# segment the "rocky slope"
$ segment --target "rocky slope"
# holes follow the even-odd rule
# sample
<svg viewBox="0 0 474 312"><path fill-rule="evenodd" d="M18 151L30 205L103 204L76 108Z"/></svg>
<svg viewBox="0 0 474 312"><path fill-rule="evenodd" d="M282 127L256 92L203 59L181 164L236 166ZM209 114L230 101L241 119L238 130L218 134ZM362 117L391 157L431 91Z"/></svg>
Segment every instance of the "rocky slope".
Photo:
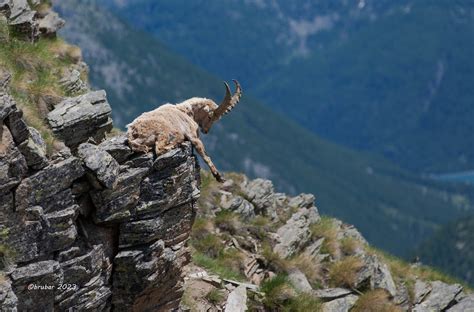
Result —
<svg viewBox="0 0 474 312"><path fill-rule="evenodd" d="M123 136L105 138L112 128L111 109L104 91L90 91L79 70L86 68L79 56L75 57L68 46L54 39L55 31L64 23L45 3L16 1L0 1L0 20L3 24L2 43L10 48L21 46L27 49L45 45L56 49L41 51L59 59L64 68L57 68L61 86L53 96L48 96L45 89L54 88L54 81L44 81L38 98L30 98L29 86L35 81L23 81L23 74L13 64L0 64L0 119L1 123L0 162L0 311L168 311L177 308L183 291L181 272L183 267L190 259L185 243L194 219L199 177L198 165L189 145L184 145L157 158L152 155L136 155L132 153ZM43 63L29 55L27 73L36 79ZM33 113L39 115L39 131L26 122L36 120L34 116L24 114L33 108L27 104L35 100ZM56 140L48 145L42 137L51 131ZM25 55L18 53L14 55L18 60ZM37 109L44 102L43 110Z"/></svg>
<svg viewBox="0 0 474 312"><path fill-rule="evenodd" d="M192 311L316 311L471 311L474 307L474 293L451 278L418 263L408 264L371 247L355 228L338 220L319 215L318 210L314 205L314 195L303 194L293 197L274 192L272 182L261 179L251 180L240 174L227 174L225 184L215 183L208 173L203 173L202 195L198 202L198 212L191 236L190 244L193 248L193 263L187 267L186 288L182 303L182 309Z"/></svg>

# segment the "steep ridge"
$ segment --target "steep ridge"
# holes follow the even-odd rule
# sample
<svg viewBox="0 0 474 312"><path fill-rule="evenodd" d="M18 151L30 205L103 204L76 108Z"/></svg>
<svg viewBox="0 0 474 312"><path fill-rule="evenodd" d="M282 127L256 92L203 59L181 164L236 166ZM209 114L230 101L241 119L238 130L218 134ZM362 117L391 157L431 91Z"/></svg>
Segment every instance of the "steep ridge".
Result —
<svg viewBox="0 0 474 312"><path fill-rule="evenodd" d="M54 38L56 30L65 23L44 3L36 2L32 7L24 0L0 2L0 21L2 25L2 48L17 48L16 61L28 67L23 71L15 71L15 64L0 64L0 117L1 123L0 162L0 311L169 311L177 308L183 291L182 268L190 259L185 243L194 220L196 199L199 195L199 167L188 143L157 158L152 155L135 155L129 147L124 136L106 137L112 128L111 109L104 91L91 91L78 69L86 67L76 49ZM54 91L55 79L43 81L36 98L32 98L28 84L35 84L44 66L60 65L47 62L51 59L59 59L62 68L47 68L58 75L62 87ZM20 52L40 48L45 60L32 53L26 61ZM26 120L37 121L42 133L27 124ZM42 135L51 133L55 136L51 142L44 142ZM35 81L22 83L24 74ZM42 31L44 24L50 25L47 32ZM39 110L41 101L45 102L44 110ZM28 107L29 100L35 101Z"/></svg>
<svg viewBox="0 0 474 312"><path fill-rule="evenodd" d="M355 152L327 142L292 123L285 117L274 113L252 97L246 90L251 87L245 76L241 80L245 94L238 107L204 137L207 149L218 167L222 170L244 172L251 177L264 177L272 180L278 190L293 194L299 192L318 193L317 201L325 214L332 215L357 226L369 241L379 247L405 256L440 225L470 213L469 190L460 191L413 176L387 161L362 153ZM172 53L162 44L146 34L133 30L110 12L97 5L101 2L91 1L63 0L55 4L69 22L61 33L69 40L83 48L85 58L91 66L91 83L97 87L106 89L113 109L114 120L124 125L141 112L150 110L167 102L175 103L187 98L199 95L219 100L223 95L222 81ZM464 198L460 202L454 198Z"/></svg>

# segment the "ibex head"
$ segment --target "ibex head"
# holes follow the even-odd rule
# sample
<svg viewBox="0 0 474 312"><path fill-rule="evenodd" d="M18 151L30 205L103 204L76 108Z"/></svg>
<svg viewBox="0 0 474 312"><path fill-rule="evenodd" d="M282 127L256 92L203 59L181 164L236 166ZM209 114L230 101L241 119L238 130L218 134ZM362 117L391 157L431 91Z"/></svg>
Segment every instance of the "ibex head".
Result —
<svg viewBox="0 0 474 312"><path fill-rule="evenodd" d="M237 80L233 80L236 87L234 94L232 95L229 85L225 82L226 94L223 100L219 106L214 101L207 99L197 98L191 99L182 103L183 104L189 104L194 119L197 123L204 134L208 133L214 122L220 119L224 115L231 111L239 101L241 97L242 93L240 85Z"/></svg>

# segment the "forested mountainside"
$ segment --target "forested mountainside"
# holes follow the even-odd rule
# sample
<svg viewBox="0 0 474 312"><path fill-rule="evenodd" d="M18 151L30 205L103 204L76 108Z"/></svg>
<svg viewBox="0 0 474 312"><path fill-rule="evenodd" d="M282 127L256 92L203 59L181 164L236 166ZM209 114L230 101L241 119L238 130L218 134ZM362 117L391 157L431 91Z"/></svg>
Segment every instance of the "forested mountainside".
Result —
<svg viewBox="0 0 474 312"><path fill-rule="evenodd" d="M432 238L422 244L417 254L424 263L440 268L449 273L473 285L474 285L474 218L465 218L442 227Z"/></svg>
<svg viewBox="0 0 474 312"><path fill-rule="evenodd" d="M474 43L474 4L470 1L394 1L386 0L322 1L250 0L225 1L107 0L101 1L137 28L152 34L173 50L198 65L222 77L230 76L245 80L250 91L271 108L284 114L315 133L347 146L372 151L389 158L404 167L419 172L447 172L474 169L474 139L471 121L474 117L474 91L470 84L474 78Z"/></svg>
<svg viewBox="0 0 474 312"><path fill-rule="evenodd" d="M356 225L369 241L380 247L400 255L408 255L417 244L426 238L440 225L470 213L469 187L464 190L450 189L444 185L417 178L387 161L364 153L355 152L327 142L296 125L283 116L273 112L251 95L251 79L229 75L226 79L239 78L244 90L244 96L240 104L208 134L204 136L209 153L220 169L247 173L250 177L265 177L273 180L277 189L291 193L300 192L318 193L317 201L325 213ZM107 90L117 124L122 126L144 111L148 111L168 101L174 103L193 96L206 96L220 101L224 93L222 81L173 53L162 44L145 33L133 30L112 13L97 6L95 1L64 0L56 3L57 8L68 21L62 33L69 41L81 46L86 60L91 65L90 78L93 85Z"/></svg>

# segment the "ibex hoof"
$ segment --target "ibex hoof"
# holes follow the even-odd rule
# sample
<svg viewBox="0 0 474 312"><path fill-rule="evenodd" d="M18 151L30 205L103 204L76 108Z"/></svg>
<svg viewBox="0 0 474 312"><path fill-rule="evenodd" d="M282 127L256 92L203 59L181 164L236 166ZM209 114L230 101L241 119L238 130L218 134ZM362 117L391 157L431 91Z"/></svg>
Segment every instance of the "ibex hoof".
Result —
<svg viewBox="0 0 474 312"><path fill-rule="evenodd" d="M214 176L217 181L221 183L225 182L225 179L218 173L216 174L214 174Z"/></svg>

